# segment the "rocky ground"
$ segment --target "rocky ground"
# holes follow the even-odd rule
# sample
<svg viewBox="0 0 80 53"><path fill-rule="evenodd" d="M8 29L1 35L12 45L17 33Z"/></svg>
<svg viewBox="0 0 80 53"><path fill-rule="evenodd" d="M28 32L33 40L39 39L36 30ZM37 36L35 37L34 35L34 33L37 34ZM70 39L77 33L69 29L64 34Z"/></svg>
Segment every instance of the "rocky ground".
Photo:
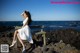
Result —
<svg viewBox="0 0 80 53"><path fill-rule="evenodd" d="M79 31L72 29L63 29L65 30L60 30L50 31L46 31L46 37L47 45L45 46L43 46L43 39L41 35L37 35L35 34L36 32L33 33L33 36L34 44L31 44L26 41L23 41L26 47L26 52L24 53L80 53L80 31ZM9 44L10 45L12 41L12 39L15 29L15 27L0 27L0 44ZM22 53L21 50L22 52L22 47L19 41L17 39L17 42L14 47L8 49L11 51L8 53Z"/></svg>

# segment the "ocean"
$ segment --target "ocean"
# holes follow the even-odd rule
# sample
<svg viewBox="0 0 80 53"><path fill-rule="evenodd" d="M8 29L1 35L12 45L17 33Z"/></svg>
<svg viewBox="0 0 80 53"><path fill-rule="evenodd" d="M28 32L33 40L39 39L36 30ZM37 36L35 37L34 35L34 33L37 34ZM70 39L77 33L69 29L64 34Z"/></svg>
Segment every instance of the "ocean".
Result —
<svg viewBox="0 0 80 53"><path fill-rule="evenodd" d="M80 32L80 21L32 21L31 26L30 24L31 29L35 31L43 29L44 30L48 30L46 31L50 30L63 29L72 29L79 30ZM0 21L0 26L22 26L22 24L23 26L22 21ZM42 28L42 26L43 26L43 27Z"/></svg>

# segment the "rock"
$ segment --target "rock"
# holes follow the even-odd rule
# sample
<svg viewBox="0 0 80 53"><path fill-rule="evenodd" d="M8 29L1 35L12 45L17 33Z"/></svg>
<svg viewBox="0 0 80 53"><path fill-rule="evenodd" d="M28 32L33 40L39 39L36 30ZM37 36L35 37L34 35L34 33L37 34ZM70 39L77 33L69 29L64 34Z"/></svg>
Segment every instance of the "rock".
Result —
<svg viewBox="0 0 80 53"><path fill-rule="evenodd" d="M42 53L42 49L40 48L35 48L33 51L33 53Z"/></svg>
<svg viewBox="0 0 80 53"><path fill-rule="evenodd" d="M64 43L69 44L74 46L78 49L80 49L80 31L79 31L72 29L61 29L62 30L49 31L51 32L47 31L45 32L47 32L46 35L47 39L46 37L47 44L51 44L49 43L54 42L55 43L61 41L59 40L63 40ZM76 44L75 45L75 43L76 43Z"/></svg>
<svg viewBox="0 0 80 53"><path fill-rule="evenodd" d="M49 48L47 52L46 50L46 53L57 53L52 49L54 48Z"/></svg>
<svg viewBox="0 0 80 53"><path fill-rule="evenodd" d="M15 27L9 26L0 26L0 32L8 31L14 29L15 29Z"/></svg>
<svg viewBox="0 0 80 53"><path fill-rule="evenodd" d="M78 50L74 47L73 47L69 44L67 44L63 43L62 39L60 42L56 43L53 45L54 51L55 51L59 53L78 53Z"/></svg>
<svg viewBox="0 0 80 53"><path fill-rule="evenodd" d="M60 53L78 53L78 50L66 50L62 52Z"/></svg>
<svg viewBox="0 0 80 53"><path fill-rule="evenodd" d="M63 30L59 30L51 31L46 31L47 33L46 34L46 38L47 44L44 50L45 52L46 53L80 53L80 32L72 29L67 29ZM35 33L33 37L34 43L35 44L31 44L27 42L24 42L24 43L26 47L26 52L31 53L43 53L42 46L43 48L43 39L41 35L35 35ZM13 29L6 31L6 28L4 32L4 29L3 32L0 32L0 44L6 44L4 43L11 45L12 40L14 32L15 29ZM18 43L17 47L13 46L15 47L10 48L10 53L22 53L22 46L18 40L17 45Z"/></svg>

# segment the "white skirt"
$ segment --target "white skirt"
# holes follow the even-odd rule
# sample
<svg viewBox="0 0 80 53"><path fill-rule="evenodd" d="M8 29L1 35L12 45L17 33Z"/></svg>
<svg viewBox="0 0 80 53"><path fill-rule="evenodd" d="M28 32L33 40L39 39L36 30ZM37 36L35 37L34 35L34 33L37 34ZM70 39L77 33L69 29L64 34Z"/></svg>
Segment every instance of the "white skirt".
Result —
<svg viewBox="0 0 80 53"><path fill-rule="evenodd" d="M23 28L19 29L18 30L18 34L22 40L27 40L29 43L33 43L32 35L30 29L28 25L24 26Z"/></svg>

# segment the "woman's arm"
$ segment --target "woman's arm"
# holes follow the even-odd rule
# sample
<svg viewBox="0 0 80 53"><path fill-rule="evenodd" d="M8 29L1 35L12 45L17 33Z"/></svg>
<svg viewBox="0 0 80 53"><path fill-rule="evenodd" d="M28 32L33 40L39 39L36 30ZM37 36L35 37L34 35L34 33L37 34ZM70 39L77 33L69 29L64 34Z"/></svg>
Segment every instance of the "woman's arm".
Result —
<svg viewBox="0 0 80 53"><path fill-rule="evenodd" d="M23 27L27 25L28 25L27 21L22 27Z"/></svg>

